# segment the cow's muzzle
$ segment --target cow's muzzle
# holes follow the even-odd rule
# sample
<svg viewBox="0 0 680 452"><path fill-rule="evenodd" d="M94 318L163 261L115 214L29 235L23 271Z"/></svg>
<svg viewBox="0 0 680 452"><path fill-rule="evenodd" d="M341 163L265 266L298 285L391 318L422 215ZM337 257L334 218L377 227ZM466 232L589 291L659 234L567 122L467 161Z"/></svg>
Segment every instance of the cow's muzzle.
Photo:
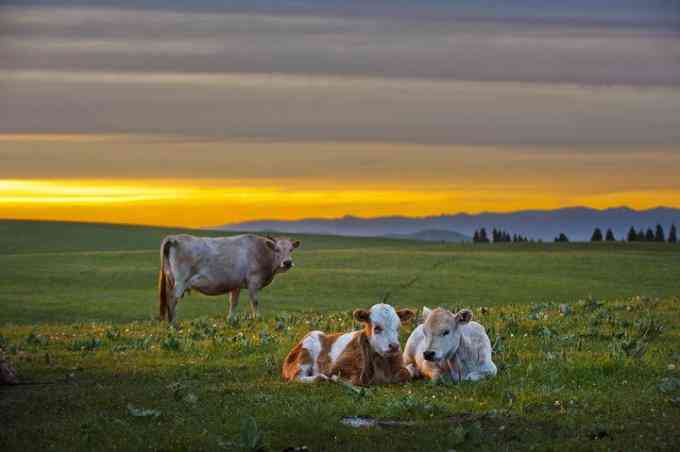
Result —
<svg viewBox="0 0 680 452"><path fill-rule="evenodd" d="M292 261L293 260L287 260L283 262L282 265L283 268L288 269L292 268L294 265Z"/></svg>
<svg viewBox="0 0 680 452"><path fill-rule="evenodd" d="M435 361L436 354L435 351L429 350L424 352L423 353L423 357L428 361Z"/></svg>

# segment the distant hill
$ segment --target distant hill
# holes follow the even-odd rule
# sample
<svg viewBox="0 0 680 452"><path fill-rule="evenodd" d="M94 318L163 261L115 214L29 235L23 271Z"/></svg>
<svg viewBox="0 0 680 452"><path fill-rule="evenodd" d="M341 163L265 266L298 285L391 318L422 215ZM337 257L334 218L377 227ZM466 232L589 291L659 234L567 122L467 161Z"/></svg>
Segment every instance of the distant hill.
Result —
<svg viewBox="0 0 680 452"><path fill-rule="evenodd" d="M674 223L680 226L680 209L661 207L645 210L635 210L625 207L610 208L601 210L584 207L572 207L553 210L529 210L506 213L492 213L443 215L426 217L403 217L399 216L370 218L361 218L350 216L334 219L307 219L286 221L280 220L263 220L223 225L214 229L233 231L277 231L291 233L325 234L351 236L378 236L412 234L429 230L456 232L471 237L477 228L484 227L490 230L495 227L504 229L512 234L517 233L534 239L551 240L562 231L572 240L588 240L594 228L599 227L604 231L611 227L617 239L625 238L627 231L631 225L637 228L653 227L659 222L667 233L670 224Z"/></svg>
<svg viewBox="0 0 680 452"><path fill-rule="evenodd" d="M399 239L420 240L424 241L447 242L458 243L471 241L471 237L465 235L454 231L440 230L434 229L436 230L424 230L410 234L386 234L385 237Z"/></svg>

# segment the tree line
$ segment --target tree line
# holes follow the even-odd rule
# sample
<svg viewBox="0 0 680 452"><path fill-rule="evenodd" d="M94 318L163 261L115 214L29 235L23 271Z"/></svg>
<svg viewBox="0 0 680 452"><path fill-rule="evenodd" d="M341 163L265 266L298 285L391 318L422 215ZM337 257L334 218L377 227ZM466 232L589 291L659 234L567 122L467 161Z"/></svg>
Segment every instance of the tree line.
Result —
<svg viewBox="0 0 680 452"><path fill-rule="evenodd" d="M633 226L629 229L626 240L629 242L659 242L678 243L677 230L675 223L671 225L667 237L662 226L658 223L655 229L649 228L636 230ZM481 227L480 229L474 231L473 240L474 243L507 243L534 242L534 240L520 234L512 234L502 229L493 228L490 238L485 228ZM604 234L600 228L596 227L591 236L590 242L600 242L602 241L613 242L617 240L611 228L608 228ZM554 238L554 242L564 243L569 242L568 235L561 233Z"/></svg>
<svg viewBox="0 0 680 452"><path fill-rule="evenodd" d="M636 231L634 227L630 228L627 235L627 242L661 242L676 243L678 242L676 224L671 225L668 236L666 236L663 227L659 224L657 224L655 230L648 228L646 230L640 229Z"/></svg>
<svg viewBox="0 0 680 452"><path fill-rule="evenodd" d="M493 228L490 239L487 233L486 229L484 227L474 231L473 240L474 243L489 243L493 240L493 243L522 243L531 241L528 237L520 234L512 234L502 229Z"/></svg>

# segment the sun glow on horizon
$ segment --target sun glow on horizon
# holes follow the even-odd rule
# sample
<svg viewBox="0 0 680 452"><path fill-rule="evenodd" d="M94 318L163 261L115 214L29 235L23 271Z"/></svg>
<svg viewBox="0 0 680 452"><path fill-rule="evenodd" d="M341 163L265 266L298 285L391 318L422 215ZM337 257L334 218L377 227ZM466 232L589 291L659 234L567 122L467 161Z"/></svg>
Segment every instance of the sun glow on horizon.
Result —
<svg viewBox="0 0 680 452"><path fill-rule="evenodd" d="M380 188L332 188L318 182L292 188L268 181L248 182L233 180L35 180L0 179L0 218L131 223L168 226L203 227L259 219L337 218L349 214L364 217L386 216L390 215L423 216L451 213L493 211L504 212L529 209L549 209L576 205L603 208L619 205L627 205L634 208L647 208L663 205L679 207L680 193L672 191L609 193L587 196L569 196L564 194L519 190L461 190L449 189L431 190Z"/></svg>

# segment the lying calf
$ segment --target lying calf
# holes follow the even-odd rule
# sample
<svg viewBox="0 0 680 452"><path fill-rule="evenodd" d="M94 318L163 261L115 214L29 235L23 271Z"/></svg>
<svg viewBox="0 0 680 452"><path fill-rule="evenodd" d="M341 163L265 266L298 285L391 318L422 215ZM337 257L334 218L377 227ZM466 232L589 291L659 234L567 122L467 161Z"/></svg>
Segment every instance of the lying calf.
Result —
<svg viewBox="0 0 680 452"><path fill-rule="evenodd" d="M284 361L282 373L285 380L290 381L313 382L341 377L356 385L368 385L407 382L410 378L410 372L403 366L399 336L401 321L405 321L415 316L413 311L406 309L396 311L392 306L385 304L376 304L369 310L355 310L353 314L355 319L364 323L364 330L347 333L325 334L320 331L311 331L293 348Z"/></svg>
<svg viewBox="0 0 680 452"><path fill-rule="evenodd" d="M423 312L424 322L413 331L407 342L403 356L404 363L413 377L423 377L433 380L437 380L447 373L457 382L464 380L476 381L486 377L496 375L497 369L491 358L492 351L490 341L483 326L476 322L471 322L472 312L466 309L462 310L455 314L443 308L439 308L432 310L424 307Z"/></svg>

